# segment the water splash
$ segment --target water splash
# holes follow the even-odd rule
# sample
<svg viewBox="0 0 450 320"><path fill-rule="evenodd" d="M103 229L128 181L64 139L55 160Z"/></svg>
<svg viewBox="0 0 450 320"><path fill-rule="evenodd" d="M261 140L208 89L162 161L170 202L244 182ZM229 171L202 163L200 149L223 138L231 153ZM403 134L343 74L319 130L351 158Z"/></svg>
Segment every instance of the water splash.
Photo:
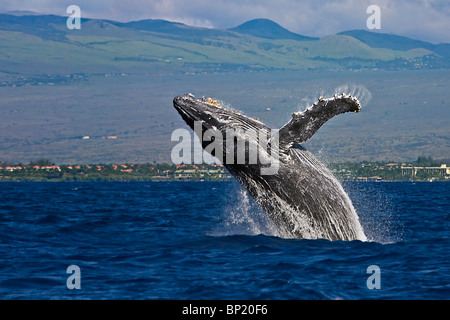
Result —
<svg viewBox="0 0 450 320"><path fill-rule="evenodd" d="M334 93L332 94L337 94L346 93L357 98L363 106L367 105L371 99L372 95L370 91L363 85L355 84L346 84L338 87L334 89Z"/></svg>
<svg viewBox="0 0 450 320"><path fill-rule="evenodd" d="M403 237L403 227L396 214L394 214L395 210L395 206L392 201L380 187L378 183L355 183L343 182L344 188L351 197L354 205L357 210L362 225L369 241L385 244L394 243L401 241ZM367 203L371 204L369 207Z"/></svg>
<svg viewBox="0 0 450 320"><path fill-rule="evenodd" d="M364 108L370 101L372 97L371 93L364 85L358 84L343 84L333 89L327 88L328 89L322 88L312 95L302 98L298 110L302 111L311 106L320 96L325 98L334 96L335 94L339 95L343 93L349 94L354 97L356 97Z"/></svg>
<svg viewBox="0 0 450 320"><path fill-rule="evenodd" d="M213 235L223 236L240 234L243 235L256 235L261 234L269 236L280 236L280 235L276 227L267 215L257 203L253 199L245 188L237 184L234 190L234 194L229 198L233 200L225 206L223 222L220 227L220 232L218 229Z"/></svg>

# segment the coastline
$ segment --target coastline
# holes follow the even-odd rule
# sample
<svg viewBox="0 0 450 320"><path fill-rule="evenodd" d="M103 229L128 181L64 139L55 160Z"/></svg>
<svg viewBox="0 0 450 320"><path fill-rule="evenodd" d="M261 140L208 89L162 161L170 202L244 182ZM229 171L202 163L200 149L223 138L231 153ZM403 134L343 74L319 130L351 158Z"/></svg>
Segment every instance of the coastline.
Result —
<svg viewBox="0 0 450 320"><path fill-rule="evenodd" d="M230 181L232 177L222 164L183 164L177 165L164 163L154 164L102 164L80 165L56 165L47 160L40 160L26 165L10 165L0 164L0 182L28 182L32 181L43 182L76 182L81 181L100 182L121 182L144 181L153 182L176 181ZM399 163L371 163L366 161L359 163L349 163L327 164L331 171L340 181L369 182L402 182L406 181L417 182L450 181L450 174L447 174L449 168L445 168L443 163L440 167L416 167L411 164Z"/></svg>

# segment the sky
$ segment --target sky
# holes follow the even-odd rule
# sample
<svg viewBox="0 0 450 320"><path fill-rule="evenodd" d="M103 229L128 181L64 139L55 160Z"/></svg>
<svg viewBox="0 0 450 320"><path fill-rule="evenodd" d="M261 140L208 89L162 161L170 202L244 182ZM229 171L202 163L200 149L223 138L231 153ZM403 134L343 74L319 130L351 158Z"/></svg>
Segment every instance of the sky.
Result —
<svg viewBox="0 0 450 320"><path fill-rule="evenodd" d="M246 21L257 18L266 18L274 21L291 31L308 36L320 37L344 31L356 29L367 29L367 20L371 14L366 12L369 5L376 5L380 7L381 28L378 32L401 35L434 43L450 42L450 0L340 0L336 1L316 0L226 0L94 0L0 0L0 12L23 10L67 16L66 10L69 5L78 5L81 10L81 17L109 19L123 22L146 19L162 19L180 22L193 26L224 29L234 27Z"/></svg>

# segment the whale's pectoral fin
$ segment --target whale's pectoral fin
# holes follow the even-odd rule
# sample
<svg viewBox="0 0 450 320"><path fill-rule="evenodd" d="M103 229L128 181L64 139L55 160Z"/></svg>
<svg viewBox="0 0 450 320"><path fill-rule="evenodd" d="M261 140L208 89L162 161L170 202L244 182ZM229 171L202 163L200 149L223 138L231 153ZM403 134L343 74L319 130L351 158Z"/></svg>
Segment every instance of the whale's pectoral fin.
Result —
<svg viewBox="0 0 450 320"><path fill-rule="evenodd" d="M303 143L310 139L323 124L336 115L347 112L359 112L361 108L359 101L354 97L344 94L340 95L335 95L334 97L326 99L321 98L304 112L294 113L291 120L282 127L279 131L279 136L280 146L288 147L294 144Z"/></svg>

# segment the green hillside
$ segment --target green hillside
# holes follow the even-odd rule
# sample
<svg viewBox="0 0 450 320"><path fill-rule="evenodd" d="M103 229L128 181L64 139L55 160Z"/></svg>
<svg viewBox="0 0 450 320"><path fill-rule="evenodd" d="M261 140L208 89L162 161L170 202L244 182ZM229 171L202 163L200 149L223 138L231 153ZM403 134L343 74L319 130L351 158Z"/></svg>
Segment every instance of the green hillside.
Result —
<svg viewBox="0 0 450 320"><path fill-rule="evenodd" d="M299 34L294 33L282 27L278 24L270 20L266 19L253 19L255 20L248 21L236 27L229 29L238 33L252 35L260 38L271 39L289 39L302 41L309 40L318 40L318 38L311 37L307 37Z"/></svg>
<svg viewBox="0 0 450 320"><path fill-rule="evenodd" d="M422 48L427 49L433 52L446 58L450 58L450 44L443 43L439 44L434 44L419 40L413 39L407 37L391 34L387 34L375 32L371 32L364 30L352 30L339 33L337 35L345 35L353 37L363 42L372 47L377 48L387 48L395 50L406 51L417 48Z"/></svg>
<svg viewBox="0 0 450 320"><path fill-rule="evenodd" d="M68 30L65 23L67 18L55 16L20 16L0 15L0 70L5 73L24 74L111 73L144 73L149 70L157 71L162 69L170 72L188 72L287 69L338 69L360 68L413 69L445 65L448 61L428 48L392 49L385 46L379 47L348 35L333 35L318 39L307 37L290 32L270 20L258 19L228 30L197 28L161 20L147 20L125 23L103 20L82 19L82 30Z"/></svg>

